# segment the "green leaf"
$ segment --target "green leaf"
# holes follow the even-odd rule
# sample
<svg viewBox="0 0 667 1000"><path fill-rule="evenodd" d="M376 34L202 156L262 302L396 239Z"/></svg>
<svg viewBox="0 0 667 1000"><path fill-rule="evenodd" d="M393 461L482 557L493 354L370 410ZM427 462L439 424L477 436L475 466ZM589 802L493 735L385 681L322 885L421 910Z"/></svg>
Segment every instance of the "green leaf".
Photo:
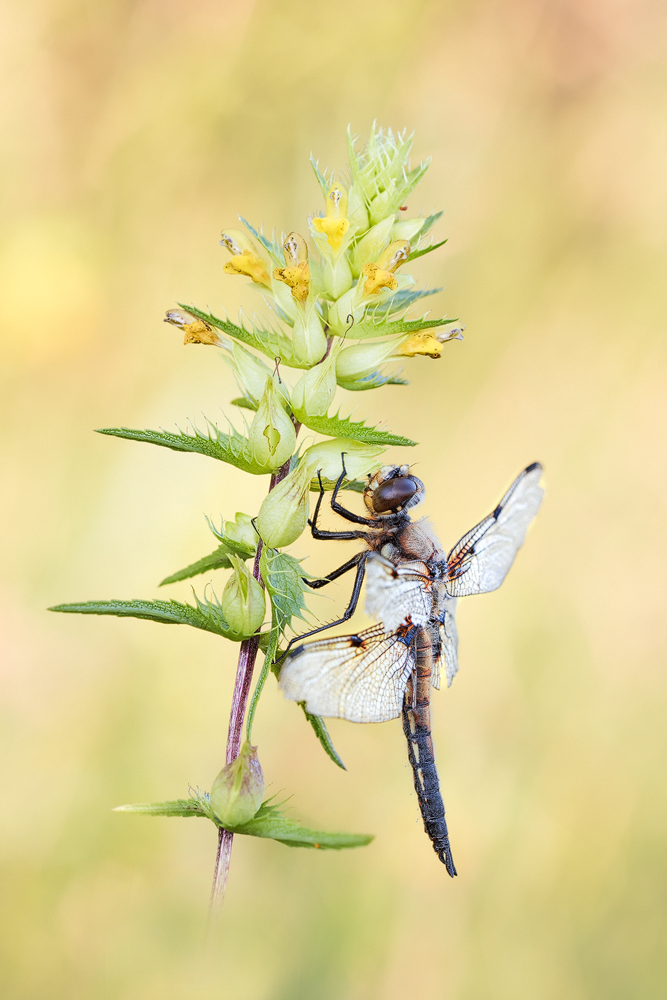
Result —
<svg viewBox="0 0 667 1000"><path fill-rule="evenodd" d="M376 316L393 314L398 312L402 312L421 299L441 292L443 288L437 287L430 289L405 289L399 290L392 296L384 302L373 307L372 312L369 310L366 315L374 315Z"/></svg>
<svg viewBox="0 0 667 1000"><path fill-rule="evenodd" d="M367 483L356 480L345 480L339 489L343 490L347 490L359 493L363 493L366 489ZM322 486L326 492L332 492L336 484L335 480L322 479ZM311 480L310 492L320 493L319 479L315 478Z"/></svg>
<svg viewBox="0 0 667 1000"><path fill-rule="evenodd" d="M204 435L194 427L192 435L181 431L177 433L164 431L140 430L125 428L110 428L98 429L96 433L137 441L151 443L177 451L197 453L228 463L253 474L266 474L268 470L255 461L247 438L235 430L230 434L222 433L214 424L208 423L208 435Z"/></svg>
<svg viewBox="0 0 667 1000"><path fill-rule="evenodd" d="M447 242L447 238L438 243L432 244L427 247L413 251L409 254L404 263L406 264L443 246Z"/></svg>
<svg viewBox="0 0 667 1000"><path fill-rule="evenodd" d="M441 317L433 319L424 318L411 320L404 317L389 320L384 314L377 315L373 313L367 313L364 318L354 325L350 331L350 337L359 340L364 340L399 335L409 333L415 333L448 325L457 322L456 318Z"/></svg>
<svg viewBox="0 0 667 1000"><path fill-rule="evenodd" d="M158 623L188 625L238 641L242 638L231 632L218 603L200 601L196 596L197 607L175 601L110 600L58 605L47 609L57 612L128 617L153 621Z"/></svg>
<svg viewBox="0 0 667 1000"><path fill-rule="evenodd" d="M210 812L198 798L193 797L188 799L183 799L158 803L142 803L122 805L115 808L111 811L126 812L148 815L156 815L185 817L196 816L212 818Z"/></svg>
<svg viewBox="0 0 667 1000"><path fill-rule="evenodd" d="M231 568L230 553L230 549L225 545L220 545L214 552L179 571L162 580L159 586L163 586L185 580L208 571L223 568ZM249 555L242 555L242 558L249 558Z"/></svg>
<svg viewBox="0 0 667 1000"><path fill-rule="evenodd" d="M322 192L323 197L326 199L330 185L325 175L322 174L319 169L319 162L315 160L311 153L310 162Z"/></svg>
<svg viewBox="0 0 667 1000"><path fill-rule="evenodd" d="M230 401L232 405L254 411L256 412L258 408L258 404L248 397L237 397Z"/></svg>
<svg viewBox="0 0 667 1000"><path fill-rule="evenodd" d="M341 379L337 380L337 384L348 391L363 391L381 387L384 385L406 385L410 383L396 375L383 375L380 371L376 371L361 379L349 382Z"/></svg>
<svg viewBox="0 0 667 1000"><path fill-rule="evenodd" d="M242 217L238 216L240 220L269 254L277 265L281 267L284 266L284 261L281 247L274 241L268 239L264 234L262 230L258 230Z"/></svg>
<svg viewBox="0 0 667 1000"><path fill-rule="evenodd" d="M312 416L299 412L298 417L301 422L311 430L327 436L345 438L369 444L413 446L417 443L405 437L392 434L367 425L362 422L353 422L346 418L341 418L337 416Z"/></svg>
<svg viewBox="0 0 667 1000"><path fill-rule="evenodd" d="M310 368L309 364L301 361L294 355L292 341L283 334L270 328L255 327L251 330L237 325L227 320L220 319L212 314L204 312L192 306L182 306L181 307L197 318L222 331L242 343L262 353L273 361L279 355L283 364L289 367L300 368Z"/></svg>
<svg viewBox="0 0 667 1000"><path fill-rule="evenodd" d="M288 554L275 549L263 547L260 563L261 575L269 594L276 618L276 624L280 632L284 633L294 617L307 621L302 612L306 610L304 594L308 589L304 581L306 574L302 568L299 560Z"/></svg>
<svg viewBox="0 0 667 1000"><path fill-rule="evenodd" d="M287 846L324 849L340 849L365 846L374 839L372 835L336 833L317 831L303 827L297 822L289 818L268 800L262 804L256 815L247 823L232 830L233 833L273 839Z"/></svg>
<svg viewBox="0 0 667 1000"><path fill-rule="evenodd" d="M334 747L323 719L319 716L308 713L305 706L305 702L299 702L306 718L312 727L318 739L326 753L340 768L346 770L346 767Z"/></svg>
<svg viewBox="0 0 667 1000"><path fill-rule="evenodd" d="M368 845L373 839L372 835L336 833L316 831L303 827L297 822L289 818L269 799L262 804L254 817L245 824L234 827L228 826L224 828L235 834L246 835L275 840L287 846L326 849L342 849ZM209 793L193 791L191 798L158 803L141 803L120 806L113 810L148 815L188 817L193 816L208 818L218 827L222 825L212 814Z"/></svg>

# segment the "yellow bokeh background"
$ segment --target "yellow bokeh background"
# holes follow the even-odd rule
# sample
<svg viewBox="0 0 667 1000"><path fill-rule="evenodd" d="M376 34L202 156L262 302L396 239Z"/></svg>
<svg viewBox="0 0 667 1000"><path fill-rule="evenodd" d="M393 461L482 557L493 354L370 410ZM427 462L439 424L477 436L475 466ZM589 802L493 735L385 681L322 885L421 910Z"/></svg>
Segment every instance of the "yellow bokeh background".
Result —
<svg viewBox="0 0 667 1000"><path fill-rule="evenodd" d="M667 18L658 0L473 0L385 0L384 4L270 0L37 0L9 0L2 14L1 104L2 552L2 983L11 1000L238 998L261 1000L394 1000L412 995L450 1000L657 1000L666 994L667 680L665 666L666 464ZM269 681L253 731L271 793L291 796L292 815L321 828L376 833L374 844L359 851L320 853L237 837L220 938L211 950L202 946L216 831L208 823L111 814L116 803L181 797L189 784L209 787L223 759L236 647L205 633L135 621L52 616L43 609L57 602L109 597L158 597L157 581L212 548L204 517L256 511L267 484L207 459L95 436L95 426L160 427L230 413L232 377L213 349L186 348L161 316L177 299L231 315L262 306L243 280L223 275L219 231L242 216L276 230L302 229L320 197L307 160L311 150L328 166L344 165L346 124L363 136L374 120L416 130L415 158L433 155L432 167L409 204L412 211L446 210L436 232L446 248L414 265L419 279L445 288L433 305L466 322L465 340L447 345L442 359L406 362L411 387L347 397L342 405L421 442L390 457L414 462L428 489L425 511L448 546L491 508L519 468L538 458L546 467L547 499L516 565L499 593L461 602L461 670L452 689L434 694L434 736L459 878L450 881L422 832L399 724L329 727L348 772L328 761L300 714ZM345 561L350 545L318 546L304 537L293 548L316 573ZM315 613L329 616L346 598L344 581L330 600L313 598ZM187 600L185 583L170 592Z"/></svg>

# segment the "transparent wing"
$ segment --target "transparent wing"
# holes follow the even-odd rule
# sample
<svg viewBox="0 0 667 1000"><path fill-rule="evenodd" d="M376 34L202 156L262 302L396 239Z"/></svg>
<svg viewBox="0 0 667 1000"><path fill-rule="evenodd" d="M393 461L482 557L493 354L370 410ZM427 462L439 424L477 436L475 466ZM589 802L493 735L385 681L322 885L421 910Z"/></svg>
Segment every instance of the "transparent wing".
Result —
<svg viewBox="0 0 667 1000"><path fill-rule="evenodd" d="M447 591L450 596L457 597L493 591L500 586L513 562L517 552L523 543L528 526L539 509L544 491L539 485L542 468L538 462L526 468L515 480L494 511L464 536L451 551L447 557L448 567Z"/></svg>
<svg viewBox="0 0 667 1000"><path fill-rule="evenodd" d="M377 553L371 553L366 564L366 596L365 609L370 618L383 622L386 633L391 633L405 623L408 615L414 625L424 625L431 616L433 599L431 590L432 586L431 575L425 563L419 560L402 563L397 565Z"/></svg>
<svg viewBox="0 0 667 1000"><path fill-rule="evenodd" d="M458 636L455 618L456 599L446 599L446 604L438 616L439 628L439 649L437 657L435 657L431 681L434 688L439 689L441 673L444 669L447 685L450 686L458 670Z"/></svg>
<svg viewBox="0 0 667 1000"><path fill-rule="evenodd" d="M287 655L280 673L279 683L286 697L299 702L305 701L307 711L315 715L340 718L362 723L387 721L400 716L406 684L415 664L413 641L416 628L401 629L387 636L381 623L354 635L338 637L305 643Z"/></svg>

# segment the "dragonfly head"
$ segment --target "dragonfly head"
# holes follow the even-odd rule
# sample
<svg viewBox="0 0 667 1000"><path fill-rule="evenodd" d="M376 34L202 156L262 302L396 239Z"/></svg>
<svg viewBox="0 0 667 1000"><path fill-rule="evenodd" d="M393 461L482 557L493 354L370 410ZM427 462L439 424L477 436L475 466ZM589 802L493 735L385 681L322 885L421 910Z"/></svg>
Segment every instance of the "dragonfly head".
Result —
<svg viewBox="0 0 667 1000"><path fill-rule="evenodd" d="M397 466L393 465L386 465L381 468L370 480L364 492L363 498L366 506L372 515L391 515L396 514L416 505L423 499L425 491L423 483L416 477L410 474L408 465Z"/></svg>

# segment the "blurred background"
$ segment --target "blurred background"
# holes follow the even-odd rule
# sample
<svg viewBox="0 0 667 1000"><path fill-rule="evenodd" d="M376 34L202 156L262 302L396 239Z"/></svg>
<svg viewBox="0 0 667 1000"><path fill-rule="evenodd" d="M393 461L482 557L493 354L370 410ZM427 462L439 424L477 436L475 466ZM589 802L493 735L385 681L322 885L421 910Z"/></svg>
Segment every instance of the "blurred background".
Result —
<svg viewBox="0 0 667 1000"><path fill-rule="evenodd" d="M1 101L2 525L2 975L7 997L174 999L187 995L262 1000L395 1000L410 994L454 1000L646 1000L665 996L667 677L665 671L665 414L667 14L658 0L470 0L326 4L279 0L7 0L2 15ZM160 592L159 580L214 548L203 517L255 512L268 484L206 459L94 435L96 426L181 427L204 414L219 421L236 389L215 350L185 348L161 316L178 300L234 315L262 304L245 282L223 275L219 231L242 215L259 225L297 231L322 202L307 159L344 166L346 125L363 136L374 120L417 132L413 160L432 154L434 163L410 203L411 212L446 209L435 235L448 245L413 267L419 280L446 288L433 306L466 322L465 341L448 344L440 362L417 358L405 366L412 385L344 399L344 412L378 417L421 444L387 456L415 463L428 491L425 509L447 547L492 507L518 470L537 458L546 465L547 499L511 574L499 593L461 602L461 671L452 688L434 695L434 737L459 878L451 882L423 834L399 723L362 727L334 721L329 728L348 772L328 761L296 706L283 700L270 678L253 731L271 793L291 796L292 815L315 827L375 833L371 847L322 854L236 837L220 942L211 953L201 947L216 839L210 823L112 814L114 804L182 797L190 783L207 789L222 764L237 647L204 633L143 622L47 615L53 603L108 597L189 597L187 584ZM291 548L316 573L344 561L351 548L315 545L304 538ZM342 584L332 600L312 598L316 615L331 615L348 593Z"/></svg>

